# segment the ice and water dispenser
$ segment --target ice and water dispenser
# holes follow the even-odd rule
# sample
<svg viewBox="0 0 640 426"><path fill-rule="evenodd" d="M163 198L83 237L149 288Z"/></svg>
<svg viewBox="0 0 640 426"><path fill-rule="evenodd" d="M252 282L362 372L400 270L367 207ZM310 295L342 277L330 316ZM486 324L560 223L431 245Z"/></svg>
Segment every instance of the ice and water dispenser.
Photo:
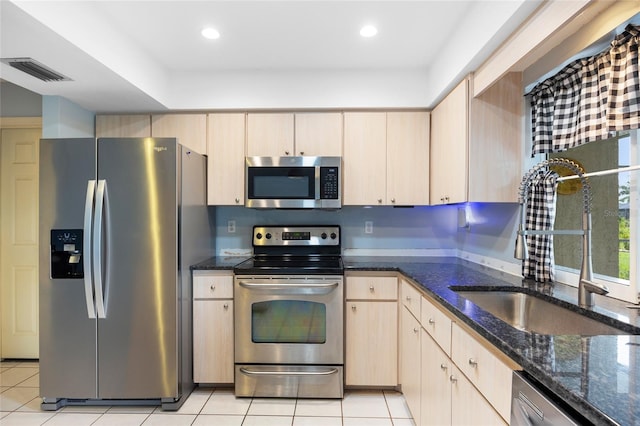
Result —
<svg viewBox="0 0 640 426"><path fill-rule="evenodd" d="M51 278L54 279L84 278L83 263L83 229L56 229L51 231L51 255L50 259L51 265Z"/></svg>

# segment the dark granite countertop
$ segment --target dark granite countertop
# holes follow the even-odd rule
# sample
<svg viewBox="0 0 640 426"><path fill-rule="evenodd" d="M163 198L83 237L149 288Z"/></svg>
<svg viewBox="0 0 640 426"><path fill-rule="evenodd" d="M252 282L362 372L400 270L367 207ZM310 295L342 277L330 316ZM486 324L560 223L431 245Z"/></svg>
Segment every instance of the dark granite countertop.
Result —
<svg viewBox="0 0 640 426"><path fill-rule="evenodd" d="M423 291L439 302L455 316L475 330L520 365L528 375L594 424L640 425L640 336L634 335L640 322L637 311L627 308L628 304L608 298L596 297L596 307L593 311L577 308L577 289L560 284L543 285L457 258L429 257L350 257L344 256L345 271L399 271L419 285ZM518 290L556 301L564 306L626 330L628 335L583 336L571 335L541 335L517 330L458 295L450 286L477 286L503 289L509 291ZM192 267L192 269L229 269L246 258L242 257L213 258Z"/></svg>

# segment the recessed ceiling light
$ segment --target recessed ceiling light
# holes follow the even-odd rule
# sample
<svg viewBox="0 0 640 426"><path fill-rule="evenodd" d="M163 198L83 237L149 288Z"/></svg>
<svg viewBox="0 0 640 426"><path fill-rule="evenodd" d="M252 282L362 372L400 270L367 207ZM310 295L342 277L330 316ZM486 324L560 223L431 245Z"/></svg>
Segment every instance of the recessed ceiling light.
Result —
<svg viewBox="0 0 640 426"><path fill-rule="evenodd" d="M202 33L202 36L208 39L217 39L220 37L220 33L215 29L209 27L202 30L201 35Z"/></svg>
<svg viewBox="0 0 640 426"><path fill-rule="evenodd" d="M360 31L360 35L363 37L372 37L376 35L377 33L377 28L371 25L367 25L363 27L362 27Z"/></svg>

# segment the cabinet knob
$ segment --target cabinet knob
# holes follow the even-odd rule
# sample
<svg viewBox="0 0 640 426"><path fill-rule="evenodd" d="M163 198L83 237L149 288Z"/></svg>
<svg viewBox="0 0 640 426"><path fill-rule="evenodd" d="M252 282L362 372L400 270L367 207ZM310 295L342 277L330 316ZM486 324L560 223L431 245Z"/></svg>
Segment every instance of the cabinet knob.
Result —
<svg viewBox="0 0 640 426"><path fill-rule="evenodd" d="M445 203L444 202L445 198L443 197L440 198L441 202Z"/></svg>
<svg viewBox="0 0 640 426"><path fill-rule="evenodd" d="M237 205L240 201L240 199L239 198L235 198L235 202Z"/></svg>
<svg viewBox="0 0 640 426"><path fill-rule="evenodd" d="M470 358L468 362L470 366L474 368L477 367L478 363L474 358Z"/></svg>
<svg viewBox="0 0 640 426"><path fill-rule="evenodd" d="M224 309L227 310L228 310L229 306L228 303L225 303L223 306Z"/></svg>
<svg viewBox="0 0 640 426"><path fill-rule="evenodd" d="M453 375L452 374L449 378L449 379L451 383L455 383L457 382L457 378Z"/></svg>
<svg viewBox="0 0 640 426"><path fill-rule="evenodd" d="M447 195L445 198L446 202L449 202L450 199Z"/></svg>
<svg viewBox="0 0 640 426"><path fill-rule="evenodd" d="M372 285L370 285L369 289L372 294L375 290L375 287Z"/></svg>
<svg viewBox="0 0 640 426"><path fill-rule="evenodd" d="M304 151L301 151L300 154L302 157L304 155Z"/></svg>
<svg viewBox="0 0 640 426"><path fill-rule="evenodd" d="M395 203L395 198L392 198L391 201L391 203Z"/></svg>
<svg viewBox="0 0 640 426"><path fill-rule="evenodd" d="M380 198L377 200L380 205L382 203L382 199Z"/></svg>
<svg viewBox="0 0 640 426"><path fill-rule="evenodd" d="M435 320L433 318L429 318L428 323L432 325L435 324Z"/></svg>
<svg viewBox="0 0 640 426"><path fill-rule="evenodd" d="M351 308L354 313L356 310L356 305L352 305L352 307Z"/></svg>
<svg viewBox="0 0 640 426"><path fill-rule="evenodd" d="M289 155L289 151L285 151L285 155Z"/></svg>
<svg viewBox="0 0 640 426"><path fill-rule="evenodd" d="M444 371L446 371L448 369L447 365L443 363L443 364L440 365L440 368Z"/></svg>
<svg viewBox="0 0 640 426"><path fill-rule="evenodd" d="M406 300L409 301L411 301L411 296L406 296Z"/></svg>
<svg viewBox="0 0 640 426"><path fill-rule="evenodd" d="M419 332L419 328L415 327L413 328L413 332L417 334Z"/></svg>
<svg viewBox="0 0 640 426"><path fill-rule="evenodd" d="M212 284L210 287L211 291L215 291L215 287L216 289L215 285Z"/></svg>

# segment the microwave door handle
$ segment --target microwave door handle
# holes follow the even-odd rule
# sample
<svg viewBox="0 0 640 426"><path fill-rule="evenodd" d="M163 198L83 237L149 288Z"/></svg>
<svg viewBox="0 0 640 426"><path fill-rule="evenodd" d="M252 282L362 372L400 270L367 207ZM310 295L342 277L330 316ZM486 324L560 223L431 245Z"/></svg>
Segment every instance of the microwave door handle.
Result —
<svg viewBox="0 0 640 426"><path fill-rule="evenodd" d="M91 253L94 200L96 180L89 180L87 185L84 214L83 235L83 258L84 280L85 299L87 308L88 318L95 319L96 315L92 281L92 272Z"/></svg>

